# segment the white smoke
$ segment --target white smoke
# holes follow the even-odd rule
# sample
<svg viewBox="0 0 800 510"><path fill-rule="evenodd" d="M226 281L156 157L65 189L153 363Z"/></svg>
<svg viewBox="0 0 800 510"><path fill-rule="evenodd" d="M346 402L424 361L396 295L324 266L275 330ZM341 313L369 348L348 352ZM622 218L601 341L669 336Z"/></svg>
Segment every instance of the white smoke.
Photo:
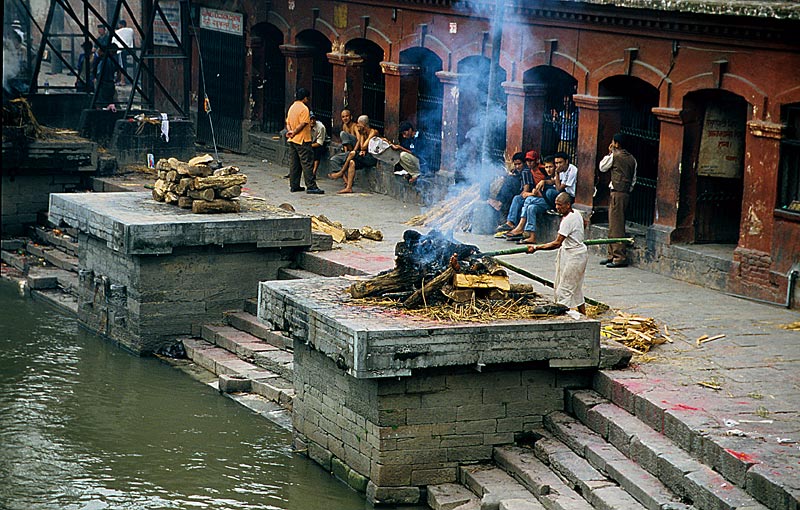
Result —
<svg viewBox="0 0 800 510"><path fill-rule="evenodd" d="M20 46L10 37L3 37L3 87L5 90L10 92L9 83L10 80L19 74L21 66Z"/></svg>

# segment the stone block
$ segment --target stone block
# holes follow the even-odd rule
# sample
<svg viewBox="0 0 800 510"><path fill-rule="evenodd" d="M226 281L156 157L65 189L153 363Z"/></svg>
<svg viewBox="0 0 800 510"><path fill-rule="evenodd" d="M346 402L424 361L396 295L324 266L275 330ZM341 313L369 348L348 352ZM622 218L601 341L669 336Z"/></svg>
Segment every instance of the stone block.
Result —
<svg viewBox="0 0 800 510"><path fill-rule="evenodd" d="M411 475L411 485L425 485L438 484L450 482L455 482L457 479L457 466L450 466L448 467L426 469L413 469Z"/></svg>
<svg viewBox="0 0 800 510"><path fill-rule="evenodd" d="M477 500L473 493L467 489L462 485L454 483L444 483L440 484L427 486L427 497L426 502L432 510L453 510L460 506Z"/></svg>
<svg viewBox="0 0 800 510"><path fill-rule="evenodd" d="M332 468L332 458L331 452L321 446L313 441L308 441L308 456L328 472L330 472Z"/></svg>
<svg viewBox="0 0 800 510"><path fill-rule="evenodd" d="M349 486L355 490L360 493L365 493L369 482L369 479L356 471L351 469L349 470L346 482Z"/></svg>
<svg viewBox="0 0 800 510"><path fill-rule="evenodd" d="M218 379L219 390L224 393L251 392L251 380L244 376L236 374L233 375L221 374Z"/></svg>
<svg viewBox="0 0 800 510"><path fill-rule="evenodd" d="M370 467L370 479L382 486L406 486L411 485L411 480L412 468L411 464L384 464L373 461Z"/></svg>
<svg viewBox="0 0 800 510"><path fill-rule="evenodd" d="M510 499L504 499L499 502L498 510L545 510L545 508L539 501L534 498L521 499L515 498Z"/></svg>
<svg viewBox="0 0 800 510"><path fill-rule="evenodd" d="M348 477L348 471L352 470L348 466L343 460L336 457L332 457L330 463L331 467L330 471L334 476L343 481L346 481Z"/></svg>
<svg viewBox="0 0 800 510"><path fill-rule="evenodd" d="M377 486L371 481L367 484L366 496L368 502L374 504L418 504L421 500L421 492L419 487L410 486L406 487L393 487Z"/></svg>

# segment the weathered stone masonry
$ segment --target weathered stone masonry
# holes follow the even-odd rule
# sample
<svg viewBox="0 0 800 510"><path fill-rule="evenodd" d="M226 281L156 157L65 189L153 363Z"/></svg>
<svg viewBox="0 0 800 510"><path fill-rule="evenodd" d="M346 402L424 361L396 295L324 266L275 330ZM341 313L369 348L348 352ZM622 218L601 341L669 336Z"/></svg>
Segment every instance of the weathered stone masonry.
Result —
<svg viewBox="0 0 800 510"><path fill-rule="evenodd" d="M599 359L599 323L565 317L542 320L524 320L487 324L447 324L410 316L380 307L354 304L344 290L349 282L343 279L313 279L259 284L259 318L293 338L295 386L293 420L297 447L358 490L365 490L370 502L417 503L425 485L456 481L459 464L490 460L493 446L507 444L541 424L544 414L564 408L563 393L566 387L586 387L589 383L587 369L597 366Z"/></svg>

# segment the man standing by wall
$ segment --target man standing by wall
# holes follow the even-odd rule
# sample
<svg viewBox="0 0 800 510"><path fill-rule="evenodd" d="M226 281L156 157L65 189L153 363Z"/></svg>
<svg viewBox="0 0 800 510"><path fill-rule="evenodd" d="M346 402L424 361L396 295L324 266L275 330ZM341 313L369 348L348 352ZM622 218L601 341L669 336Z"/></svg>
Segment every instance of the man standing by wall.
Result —
<svg viewBox="0 0 800 510"><path fill-rule="evenodd" d="M313 170L313 150L311 146L311 124L308 104L310 100L310 94L308 90L302 87L296 90L295 100L287 112L286 125L286 136L288 140L290 192L298 192L306 190L307 194L323 194L324 190L320 189L317 185ZM300 186L300 179L301 171L303 176L306 187Z"/></svg>
<svg viewBox="0 0 800 510"><path fill-rule="evenodd" d="M618 133L613 136L612 141L609 146L609 154L602 159L599 165L599 171L604 172L610 171L611 179L610 186L609 224L608 237L613 238L626 237L625 222L625 211L629 202L630 194L636 181L637 160L624 148L624 135ZM616 243L608 245L608 257L600 263L610 268L624 267L628 265L627 252L624 243Z"/></svg>

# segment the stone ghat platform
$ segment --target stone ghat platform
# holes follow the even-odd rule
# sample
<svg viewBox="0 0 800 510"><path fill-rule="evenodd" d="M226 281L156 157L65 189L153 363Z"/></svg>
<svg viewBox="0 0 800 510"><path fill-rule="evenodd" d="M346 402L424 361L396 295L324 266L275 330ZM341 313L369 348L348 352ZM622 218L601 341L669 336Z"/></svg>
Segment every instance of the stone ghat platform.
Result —
<svg viewBox="0 0 800 510"><path fill-rule="evenodd" d="M330 357L351 376L358 378L371 378L407 376L415 369L462 365L478 367L494 364L542 361L552 368L593 368L599 365L599 322L587 319L574 319L566 315L537 319L524 318L486 323L462 322L441 322L417 316L402 310L352 299L345 290L352 282L344 278L293 281L261 282L259 294L259 318Z"/></svg>
<svg viewBox="0 0 800 510"><path fill-rule="evenodd" d="M242 308L245 300L256 297L259 281L276 279L279 270L292 264L297 252L313 244L309 218L298 215L255 201L242 200L242 213L208 215L194 214L170 204L155 202L149 193L121 193L51 194L49 216L52 224L64 224L78 229L79 301L78 319L89 328L115 340L136 353L145 354L155 352L174 343L177 336L189 335L203 324L219 320L223 311Z"/></svg>
<svg viewBox="0 0 800 510"><path fill-rule="evenodd" d="M493 447L514 442L542 426L544 415L564 408L565 389L588 387L599 360L599 322L565 317L494 322L487 324L437 322L415 316L401 310L362 304L351 299L344 289L352 282L345 278L317 278L305 280L261 282L258 316L293 339L295 395L292 416L296 447L361 491L366 490L367 499L373 503L417 504L424 501L424 486L457 481L459 465L491 460Z"/></svg>

